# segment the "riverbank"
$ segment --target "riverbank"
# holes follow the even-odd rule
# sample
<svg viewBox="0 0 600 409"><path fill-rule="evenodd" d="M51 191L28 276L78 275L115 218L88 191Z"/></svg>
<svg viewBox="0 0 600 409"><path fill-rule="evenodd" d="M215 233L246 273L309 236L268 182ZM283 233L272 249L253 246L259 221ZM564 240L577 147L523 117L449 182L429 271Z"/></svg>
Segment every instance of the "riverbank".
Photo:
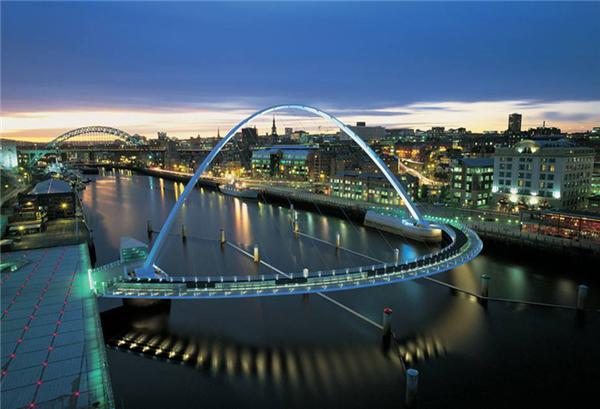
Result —
<svg viewBox="0 0 600 409"><path fill-rule="evenodd" d="M477 221L466 218L460 221L477 232L481 236L485 243L499 244L508 249L520 248L533 249L549 253L559 252L569 255L595 259L600 256L600 246L590 242L523 232L515 228L517 224ZM368 202L352 201L348 199L327 196L285 187L265 185L255 186L260 192L260 198L263 202L287 206L292 205L299 209L330 215L362 224L367 211L374 208L387 209L386 207ZM127 169L141 174L158 177L178 182L187 183L191 179L191 174L130 166L111 166L117 169ZM452 209L445 207L437 209L425 205L426 215L444 218L456 218L451 215ZM218 186L222 181L212 178L200 178L198 186L210 189L218 190Z"/></svg>

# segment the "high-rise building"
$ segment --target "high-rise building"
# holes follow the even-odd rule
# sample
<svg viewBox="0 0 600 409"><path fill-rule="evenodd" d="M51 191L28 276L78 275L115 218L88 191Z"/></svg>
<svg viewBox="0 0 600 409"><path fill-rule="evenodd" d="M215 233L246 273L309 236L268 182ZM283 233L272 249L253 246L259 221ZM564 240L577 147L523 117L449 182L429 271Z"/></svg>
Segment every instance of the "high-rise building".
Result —
<svg viewBox="0 0 600 409"><path fill-rule="evenodd" d="M522 115L517 113L513 113L509 115L508 122L508 133L515 134L517 134L521 132L522 120Z"/></svg>
<svg viewBox="0 0 600 409"><path fill-rule="evenodd" d="M511 147L497 147L494 157L494 177L492 189L495 201L502 207L512 208L517 207L534 209L541 208L571 209L582 207L591 190L591 186L594 152L593 148L579 147L565 139L536 139L534 140L523 140Z"/></svg>

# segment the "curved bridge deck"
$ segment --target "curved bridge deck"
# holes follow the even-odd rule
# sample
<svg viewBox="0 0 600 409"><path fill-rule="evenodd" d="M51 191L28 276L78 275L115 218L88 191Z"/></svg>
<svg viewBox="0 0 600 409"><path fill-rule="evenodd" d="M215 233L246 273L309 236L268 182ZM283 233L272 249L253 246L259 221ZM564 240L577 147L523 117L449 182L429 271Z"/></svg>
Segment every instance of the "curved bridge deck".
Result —
<svg viewBox="0 0 600 409"><path fill-rule="evenodd" d="M416 259L406 263L387 263L307 273L282 273L273 275L189 277L177 276L161 279L125 278L122 273L126 265L117 262L107 266L90 271L90 284L98 296L112 298L183 299L251 297L302 294L345 290L384 285L426 277L457 267L475 258L482 250L482 243L477 234L462 225L442 225L447 245L439 251ZM120 271L121 275L102 281L93 280L108 271Z"/></svg>

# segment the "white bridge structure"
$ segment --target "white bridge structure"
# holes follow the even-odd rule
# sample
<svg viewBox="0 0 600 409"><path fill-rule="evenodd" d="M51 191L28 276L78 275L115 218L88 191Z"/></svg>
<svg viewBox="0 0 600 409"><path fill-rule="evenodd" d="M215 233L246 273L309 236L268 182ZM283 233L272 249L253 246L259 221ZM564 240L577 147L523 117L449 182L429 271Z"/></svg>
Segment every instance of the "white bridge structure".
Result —
<svg viewBox="0 0 600 409"><path fill-rule="evenodd" d="M231 129L217 144L198 167L170 212L142 265L117 262L89 271L90 284L99 296L119 298L215 298L297 294L332 291L388 284L430 276L466 263L478 255L482 248L482 242L473 231L455 222L440 223L436 220L423 217L398 180L381 159L362 139L339 119L317 108L296 104L273 106L259 111L246 118ZM397 255L391 257L391 261L344 269L312 272L284 272L270 266L277 273L271 276L262 275L226 276L178 276L165 272L156 265L157 257L165 242L177 214L203 174L220 151L240 129L256 118L275 111L293 109L312 113L329 121L356 142L381 171L401 198L411 218L410 228L413 233L420 230L428 234L433 230L441 231L443 247L437 252L400 264ZM247 251L227 242L231 246L251 257ZM124 269L131 274L123 274Z"/></svg>

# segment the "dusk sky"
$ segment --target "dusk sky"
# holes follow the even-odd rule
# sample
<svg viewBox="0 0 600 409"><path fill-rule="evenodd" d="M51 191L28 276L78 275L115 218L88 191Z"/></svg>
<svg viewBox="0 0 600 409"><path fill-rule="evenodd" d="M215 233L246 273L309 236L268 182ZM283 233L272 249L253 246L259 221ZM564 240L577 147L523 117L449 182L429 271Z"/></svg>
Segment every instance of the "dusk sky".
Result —
<svg viewBox="0 0 600 409"><path fill-rule="evenodd" d="M590 3L234 3L170 3L148 2L118 3L2 3L2 137L47 140L69 129L87 125L105 125L153 136L161 129L174 136L215 135L217 127L223 132L255 110L277 103L303 103L326 109L349 123L361 120L378 125L427 129L433 125L464 126L475 131L491 129L504 130L509 112L522 112L525 127L539 126L542 122L568 130L583 130L600 125L600 3Z"/></svg>

